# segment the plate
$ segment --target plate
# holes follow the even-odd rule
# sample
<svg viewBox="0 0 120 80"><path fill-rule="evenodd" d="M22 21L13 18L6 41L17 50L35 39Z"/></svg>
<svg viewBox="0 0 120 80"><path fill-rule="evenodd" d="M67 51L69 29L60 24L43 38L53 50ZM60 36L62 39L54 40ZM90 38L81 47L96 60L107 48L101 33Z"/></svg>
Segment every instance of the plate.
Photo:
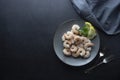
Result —
<svg viewBox="0 0 120 80"><path fill-rule="evenodd" d="M70 65L71 66L81 66L85 65L89 63L97 56L99 50L100 44L100 40L98 32L97 35L92 41L95 45L96 46L92 47L91 56L89 58L85 59L78 57L80 58L75 58L71 56L71 57L66 56L63 54L63 50L64 46L63 48L63 43L61 38L64 33L71 30L72 25L77 24L81 27L83 26L85 21L83 20L70 20L66 21L59 26L55 33L53 43L54 49L57 56L60 60L66 64Z"/></svg>

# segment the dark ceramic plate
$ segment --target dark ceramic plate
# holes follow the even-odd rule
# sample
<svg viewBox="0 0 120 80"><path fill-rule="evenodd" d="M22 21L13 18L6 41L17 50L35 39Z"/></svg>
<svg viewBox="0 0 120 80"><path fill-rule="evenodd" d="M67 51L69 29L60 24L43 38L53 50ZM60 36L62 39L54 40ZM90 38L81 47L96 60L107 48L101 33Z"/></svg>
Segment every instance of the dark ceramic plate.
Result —
<svg viewBox="0 0 120 80"><path fill-rule="evenodd" d="M89 58L85 59L78 57L80 58L73 58L72 56L70 57L64 55L62 51L63 51L63 43L61 38L64 33L70 30L71 30L72 25L74 24L78 24L79 26L83 26L84 25L84 21L82 20L71 20L67 21L60 25L57 30L54 37L54 42L53 43L55 52L59 59L63 62L69 65L74 66L81 66L85 65L89 63L95 58L98 53L100 45L100 39L98 34L97 32L97 36L91 41L96 45L92 48L91 55Z"/></svg>

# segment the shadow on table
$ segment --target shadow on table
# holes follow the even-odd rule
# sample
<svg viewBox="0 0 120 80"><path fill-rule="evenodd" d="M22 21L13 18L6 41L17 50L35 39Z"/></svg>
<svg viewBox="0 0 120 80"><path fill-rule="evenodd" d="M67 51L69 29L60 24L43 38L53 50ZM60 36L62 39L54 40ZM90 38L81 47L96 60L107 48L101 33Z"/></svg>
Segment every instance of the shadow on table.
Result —
<svg viewBox="0 0 120 80"><path fill-rule="evenodd" d="M86 65L82 66L76 66L78 67L74 66L66 65L66 64L61 62L63 67L64 68L66 68L64 69L74 73L79 73L83 75L85 75L84 71L88 68L96 64L98 60L99 56L100 55L97 55L94 60Z"/></svg>

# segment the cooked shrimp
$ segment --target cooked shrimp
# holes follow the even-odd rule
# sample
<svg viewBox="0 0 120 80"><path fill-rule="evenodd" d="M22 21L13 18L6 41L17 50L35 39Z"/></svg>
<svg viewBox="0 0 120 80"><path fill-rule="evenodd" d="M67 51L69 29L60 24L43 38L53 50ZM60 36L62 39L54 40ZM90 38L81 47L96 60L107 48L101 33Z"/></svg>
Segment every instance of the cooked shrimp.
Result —
<svg viewBox="0 0 120 80"><path fill-rule="evenodd" d="M62 41L65 41L67 39L65 37L66 33L64 33L62 37Z"/></svg>
<svg viewBox="0 0 120 80"><path fill-rule="evenodd" d="M81 42L79 45L76 46L79 48L84 48L84 46Z"/></svg>
<svg viewBox="0 0 120 80"><path fill-rule="evenodd" d="M70 56L71 54L70 50L65 48L64 50L63 48L63 52L66 56Z"/></svg>
<svg viewBox="0 0 120 80"><path fill-rule="evenodd" d="M91 51L92 49L93 48L89 47L85 49L88 51Z"/></svg>
<svg viewBox="0 0 120 80"><path fill-rule="evenodd" d="M70 48L71 42L67 40L65 40L63 44L64 47L66 48Z"/></svg>
<svg viewBox="0 0 120 80"><path fill-rule="evenodd" d="M79 25L75 24L76 25L73 25L71 30L66 32L66 33L63 34L62 38L63 44L63 48L64 46L63 52L66 56L70 56L70 55L74 57L79 57L80 56L84 58L88 58L90 55L90 51L92 50L92 46L94 46L94 45L91 41L91 40L86 37L85 37L81 35L80 34L79 29L80 29Z"/></svg>
<svg viewBox="0 0 120 80"><path fill-rule="evenodd" d="M80 26L76 24L75 23L72 27L72 31L73 29L78 30L80 29Z"/></svg>
<svg viewBox="0 0 120 80"><path fill-rule="evenodd" d="M82 57L86 58L90 57L90 51L86 51L84 56Z"/></svg>
<svg viewBox="0 0 120 80"><path fill-rule="evenodd" d="M87 43L91 43L91 41L92 40L88 39L84 42Z"/></svg>
<svg viewBox="0 0 120 80"><path fill-rule="evenodd" d="M95 45L92 43L86 43L84 46L85 50L86 49L93 46Z"/></svg>
<svg viewBox="0 0 120 80"><path fill-rule="evenodd" d="M77 52L75 53L79 54L81 54L79 55L83 57L85 54L85 50L83 48L79 48Z"/></svg>
<svg viewBox="0 0 120 80"><path fill-rule="evenodd" d="M76 45L80 44L82 41L80 37L81 36L74 36L74 40Z"/></svg>
<svg viewBox="0 0 120 80"><path fill-rule="evenodd" d="M69 31L64 35L66 39L72 39L73 37L73 33Z"/></svg>
<svg viewBox="0 0 120 80"><path fill-rule="evenodd" d="M70 30L75 34L79 34L79 31L77 30Z"/></svg>
<svg viewBox="0 0 120 80"><path fill-rule="evenodd" d="M71 43L72 44L74 44L74 39L73 38L69 40Z"/></svg>
<svg viewBox="0 0 120 80"><path fill-rule="evenodd" d="M81 39L83 43L84 44L89 42L90 40L87 38L82 36Z"/></svg>
<svg viewBox="0 0 120 80"><path fill-rule="evenodd" d="M78 30L80 29L79 25L76 25L76 24L72 26L72 30L71 31L75 34L79 34L79 31Z"/></svg>
<svg viewBox="0 0 120 80"><path fill-rule="evenodd" d="M68 34L74 35L73 34L71 31L67 31L67 35Z"/></svg>
<svg viewBox="0 0 120 80"><path fill-rule="evenodd" d="M78 48L76 47L78 46L72 45L70 49L71 52L76 52Z"/></svg>
<svg viewBox="0 0 120 80"><path fill-rule="evenodd" d="M78 53L72 53L72 56L75 57L79 57L81 55Z"/></svg>

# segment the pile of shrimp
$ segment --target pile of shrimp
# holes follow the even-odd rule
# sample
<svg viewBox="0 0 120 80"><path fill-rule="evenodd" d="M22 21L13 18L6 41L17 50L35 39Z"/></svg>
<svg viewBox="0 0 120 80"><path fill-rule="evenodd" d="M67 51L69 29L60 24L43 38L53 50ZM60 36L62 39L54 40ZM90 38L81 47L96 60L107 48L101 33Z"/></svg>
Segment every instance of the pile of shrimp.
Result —
<svg viewBox="0 0 120 80"><path fill-rule="evenodd" d="M86 58L90 57L90 53L92 49L92 48L94 45L91 41L91 40L86 37L85 37L81 35L80 36L79 28L80 30L80 26L76 24L74 24L71 29L71 31L67 31L67 32L63 34L62 38L63 44L64 49L63 50L64 55L68 56L79 57Z"/></svg>

